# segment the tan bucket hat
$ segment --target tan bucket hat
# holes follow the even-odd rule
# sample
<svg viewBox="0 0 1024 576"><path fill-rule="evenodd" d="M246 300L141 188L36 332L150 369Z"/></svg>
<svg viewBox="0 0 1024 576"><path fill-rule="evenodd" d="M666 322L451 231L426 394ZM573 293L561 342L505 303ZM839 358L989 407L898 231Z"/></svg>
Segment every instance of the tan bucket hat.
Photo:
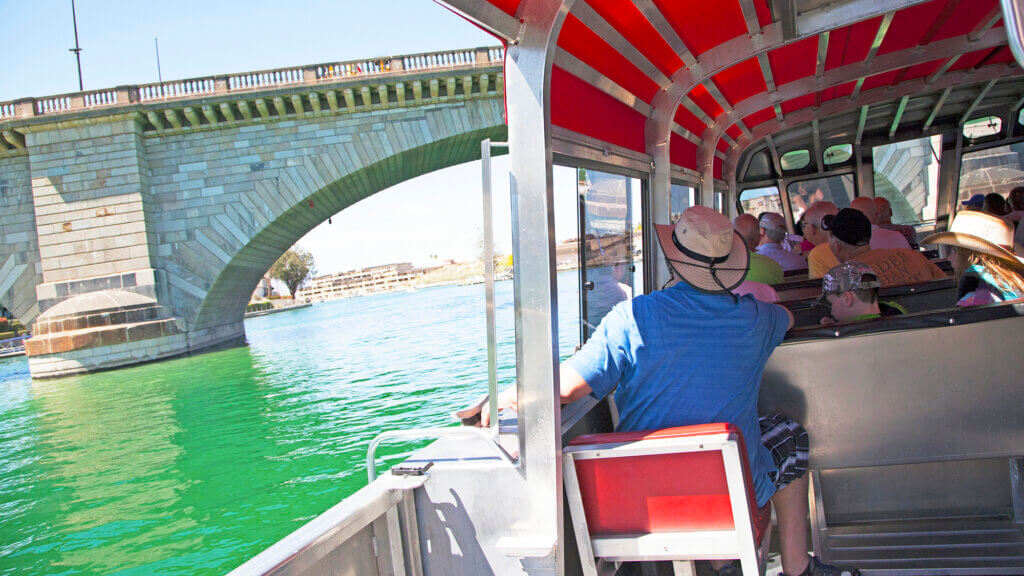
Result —
<svg viewBox="0 0 1024 576"><path fill-rule="evenodd" d="M712 293L730 292L744 281L749 267L749 252L741 237L735 233L729 218L705 206L694 206L686 209L674 225L655 225L661 248L676 274L697 289Z"/></svg>
<svg viewBox="0 0 1024 576"><path fill-rule="evenodd" d="M1024 270L1024 262L1013 253L1014 245L1014 229L1011 223L996 216L973 210L965 210L957 213L948 231L931 234L922 240L920 244L943 244L961 247L1000 258L1019 268Z"/></svg>

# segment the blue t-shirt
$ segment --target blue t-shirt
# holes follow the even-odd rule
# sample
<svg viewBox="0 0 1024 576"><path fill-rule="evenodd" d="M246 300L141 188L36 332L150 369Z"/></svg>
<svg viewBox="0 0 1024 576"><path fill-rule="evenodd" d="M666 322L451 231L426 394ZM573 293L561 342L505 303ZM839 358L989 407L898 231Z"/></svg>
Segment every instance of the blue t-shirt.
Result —
<svg viewBox="0 0 1024 576"><path fill-rule="evenodd" d="M769 451L761 444L757 408L757 400L764 367L774 348L782 342L789 325L788 313L781 306L759 302L750 296L739 297L738 304L727 294L705 294L682 282L670 288L619 303L609 312L591 338L568 363L588 384L599 399L616 390L615 400L619 413L619 431L656 430L671 427L728 421L740 429L746 444L758 505L764 506L776 490L771 477L777 470Z"/></svg>

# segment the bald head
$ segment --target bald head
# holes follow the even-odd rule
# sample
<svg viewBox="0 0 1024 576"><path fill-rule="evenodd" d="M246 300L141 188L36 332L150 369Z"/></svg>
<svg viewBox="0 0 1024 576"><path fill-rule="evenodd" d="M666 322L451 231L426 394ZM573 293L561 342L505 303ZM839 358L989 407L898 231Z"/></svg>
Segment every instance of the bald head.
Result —
<svg viewBox="0 0 1024 576"><path fill-rule="evenodd" d="M874 199L869 197L856 197L851 203L850 207L864 214L872 224L877 224L877 214Z"/></svg>
<svg viewBox="0 0 1024 576"><path fill-rule="evenodd" d="M742 214L733 219L733 225L735 230L743 239L749 250L755 250L759 242L760 238L759 226L757 218L750 214Z"/></svg>
<svg viewBox="0 0 1024 576"><path fill-rule="evenodd" d="M836 205L831 202L825 201L818 201L811 204L803 216L804 224L803 232L806 239L817 246L828 241L829 233L821 229L821 221L824 216L829 215L835 215L838 211Z"/></svg>

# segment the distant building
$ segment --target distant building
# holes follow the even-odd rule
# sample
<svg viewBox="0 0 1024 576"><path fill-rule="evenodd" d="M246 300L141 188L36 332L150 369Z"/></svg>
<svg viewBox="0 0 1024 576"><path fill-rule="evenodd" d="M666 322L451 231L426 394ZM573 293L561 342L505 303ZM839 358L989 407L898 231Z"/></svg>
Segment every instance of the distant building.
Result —
<svg viewBox="0 0 1024 576"><path fill-rule="evenodd" d="M296 299L307 302L323 302L328 300L386 292L394 290L415 287L415 281L426 274L440 268L440 266L417 268L410 263L394 263L316 277L305 287L297 290Z"/></svg>
<svg viewBox="0 0 1024 576"><path fill-rule="evenodd" d="M259 282L253 292L250 301L259 301L270 297L273 293L271 284L271 280L269 276L264 276Z"/></svg>

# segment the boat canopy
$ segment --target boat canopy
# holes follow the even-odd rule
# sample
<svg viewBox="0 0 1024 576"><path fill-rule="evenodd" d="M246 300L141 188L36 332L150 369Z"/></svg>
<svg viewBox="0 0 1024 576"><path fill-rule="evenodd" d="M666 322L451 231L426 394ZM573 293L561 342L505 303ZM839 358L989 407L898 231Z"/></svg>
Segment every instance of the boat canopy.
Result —
<svg viewBox="0 0 1024 576"><path fill-rule="evenodd" d="M622 167L650 164L670 177L654 179L654 193L672 179L699 187L704 205L713 205L712 193L735 189L745 151L755 145L771 151L773 172L780 172L779 159L786 151L775 135L784 132L786 148L811 150L812 166L823 172L823 151L833 144L859 145L877 135L887 138L939 133L974 118L1019 112L1024 82L1008 43L998 0L855 0L851 1L813 0L770 2L766 0L593 0L565 1L491 0L480 2L451 0L446 3L514 47L537 31L551 30L545 50L546 97L555 154L579 152L589 147Z"/></svg>

